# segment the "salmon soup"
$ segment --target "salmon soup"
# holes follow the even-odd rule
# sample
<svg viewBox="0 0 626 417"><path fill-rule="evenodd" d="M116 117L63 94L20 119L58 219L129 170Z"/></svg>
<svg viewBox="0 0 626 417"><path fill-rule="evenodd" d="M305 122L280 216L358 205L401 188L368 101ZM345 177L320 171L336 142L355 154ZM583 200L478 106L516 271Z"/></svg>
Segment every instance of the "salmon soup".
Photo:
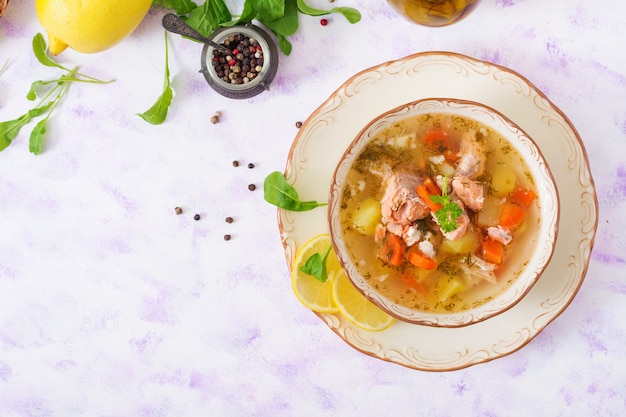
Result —
<svg viewBox="0 0 626 417"><path fill-rule="evenodd" d="M492 300L513 284L531 256L540 220L540 211L538 193L533 176L524 159L504 136L481 122L457 114L427 113L403 119L375 133L355 156L346 174L340 198L339 222L346 249L360 275L381 295L406 308L435 313L447 313L470 310Z"/></svg>

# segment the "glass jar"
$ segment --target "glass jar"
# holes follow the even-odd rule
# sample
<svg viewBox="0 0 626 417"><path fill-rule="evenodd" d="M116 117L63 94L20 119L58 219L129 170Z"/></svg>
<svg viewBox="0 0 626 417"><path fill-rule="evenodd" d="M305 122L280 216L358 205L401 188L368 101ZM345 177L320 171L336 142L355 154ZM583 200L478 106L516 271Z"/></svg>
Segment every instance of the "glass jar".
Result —
<svg viewBox="0 0 626 417"><path fill-rule="evenodd" d="M477 4L479 0L388 0L389 3L400 13L412 21L427 26L443 26L451 24L458 21L468 15Z"/></svg>

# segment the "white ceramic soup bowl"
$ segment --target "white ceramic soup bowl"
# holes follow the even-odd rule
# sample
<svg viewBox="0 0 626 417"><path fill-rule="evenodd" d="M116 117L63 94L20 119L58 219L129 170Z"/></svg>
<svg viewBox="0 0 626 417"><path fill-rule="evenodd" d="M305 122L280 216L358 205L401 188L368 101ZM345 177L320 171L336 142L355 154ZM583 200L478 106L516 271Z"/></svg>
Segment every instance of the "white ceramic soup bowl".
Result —
<svg viewBox="0 0 626 417"><path fill-rule="evenodd" d="M557 187L548 165L534 141L510 120L495 110L478 103L455 99L432 98L412 102L391 110L375 119L362 129L345 152L338 164L333 175L329 196L328 219L333 247L351 282L365 297L387 313L404 322L437 327L460 327L477 323L499 314L515 306L535 284L549 263L553 253L558 232L559 202ZM357 180L349 175L351 169L369 143L384 131L389 140L404 144L410 142L411 138L393 138L392 132L405 120L440 114L469 119L486 127L485 132L493 132L505 139L509 146L517 152L516 156L524 168L525 175L534 186L536 198L528 209L529 214L523 224L523 232L514 238L514 245L507 249L507 258L495 271L495 280L466 285L467 290L444 301L438 301L442 290L438 283L432 290L440 294L417 295L415 288L402 286L397 279L392 284L383 267L379 272L376 262L381 263L377 249L372 249L373 233L363 234L356 232L348 217L344 196L358 194L365 184L350 184ZM467 262L472 265L474 256L485 259L484 252L475 248ZM441 262L436 269L438 280L444 274ZM430 302L417 302L418 297L425 297ZM479 229L482 234L479 240L483 240L486 230Z"/></svg>

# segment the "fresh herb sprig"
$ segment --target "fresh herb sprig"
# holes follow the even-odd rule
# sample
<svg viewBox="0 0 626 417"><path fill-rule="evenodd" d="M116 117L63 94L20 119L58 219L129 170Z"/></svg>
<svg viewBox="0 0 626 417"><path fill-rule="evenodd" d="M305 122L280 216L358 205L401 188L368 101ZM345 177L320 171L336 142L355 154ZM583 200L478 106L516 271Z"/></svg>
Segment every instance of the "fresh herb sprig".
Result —
<svg viewBox="0 0 626 417"><path fill-rule="evenodd" d="M327 206L327 203L320 203L316 201L308 201L304 202L300 200L297 190L287 182L284 176L281 172L276 171L269 174L264 181L264 199L269 203L285 210L301 212L304 211L308 211L321 206Z"/></svg>
<svg viewBox="0 0 626 417"><path fill-rule="evenodd" d="M323 256L319 253L315 253L306 260L304 265L300 267L300 271L312 276L319 281L323 283L327 281L328 277L327 269L326 265L327 259L332 249L332 245L329 245L329 247Z"/></svg>
<svg viewBox="0 0 626 417"><path fill-rule="evenodd" d="M0 123L0 151L6 149L20 132L21 128L37 117L45 115L43 119L38 122L31 133L29 143L29 151L38 156L43 150L48 119L67 92L71 83L77 82L97 84L106 84L115 80L103 81L78 72L78 66L70 69L59 64L47 55L45 39L41 33L37 33L34 37L32 43L34 53L39 62L45 66L58 68L68 72L56 79L45 81L39 80L32 83L26 97L30 101L36 100L41 93L43 95L37 105L18 118Z"/></svg>
<svg viewBox="0 0 626 417"><path fill-rule="evenodd" d="M450 200L450 196L447 192L447 177L444 177L444 180L442 188L442 195L431 195L430 197L432 201L443 206L434 213L438 223L443 232L447 233L457 229L458 225L457 219L463 214L463 211L458 204Z"/></svg>
<svg viewBox="0 0 626 417"><path fill-rule="evenodd" d="M230 11L223 0L206 0L200 7L191 0L153 0L153 4L172 9L199 33L207 37L216 29L221 26L229 26L248 23L256 19L276 35L280 49L286 56L291 53L292 45L287 38L297 32L299 24L297 15L321 16L335 13L343 15L347 21L353 24L360 21L361 15L358 10L348 7L335 7L327 10L314 8L303 0L245 0L242 10L238 18L233 19Z"/></svg>
<svg viewBox="0 0 626 417"><path fill-rule="evenodd" d="M137 115L139 116L149 123L156 125L163 123L167 115L169 107L173 98L173 91L171 87L169 64L168 42L167 31L165 33L165 64L164 79L163 92L152 106L147 111Z"/></svg>

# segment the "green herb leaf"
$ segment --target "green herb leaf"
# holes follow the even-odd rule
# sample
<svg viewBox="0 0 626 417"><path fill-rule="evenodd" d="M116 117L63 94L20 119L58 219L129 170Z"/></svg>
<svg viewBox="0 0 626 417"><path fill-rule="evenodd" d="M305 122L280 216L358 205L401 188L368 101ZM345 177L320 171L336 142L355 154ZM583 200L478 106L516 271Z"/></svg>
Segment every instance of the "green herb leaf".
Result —
<svg viewBox="0 0 626 417"><path fill-rule="evenodd" d="M438 223L444 233L448 233L458 228L458 218L464 213L457 203L451 201L449 195L447 195L447 177L444 177L444 181L442 187L442 196L432 194L429 198L434 202L443 206L434 213Z"/></svg>
<svg viewBox="0 0 626 417"><path fill-rule="evenodd" d="M328 257L332 248L332 244L323 256L320 253L316 253L310 256L302 267L300 267L300 271L312 276L316 279L321 282L326 282L328 278L326 263Z"/></svg>
<svg viewBox="0 0 626 417"><path fill-rule="evenodd" d="M165 63L164 82L163 91L161 95L151 107L146 111L138 115L149 123L156 125L162 123L166 117L173 98L173 92L171 88L170 81L168 44L167 31L165 31Z"/></svg>
<svg viewBox="0 0 626 417"><path fill-rule="evenodd" d="M38 155L42 152L44 143L44 136L46 132L46 126L47 118L40 120L31 133L29 143L29 149L32 154Z"/></svg>
<svg viewBox="0 0 626 417"><path fill-rule="evenodd" d="M56 100L52 100L42 105L29 110L28 114L31 119L35 118L45 113L46 112L55 104ZM57 100L61 98L59 96L59 98Z"/></svg>
<svg viewBox="0 0 626 417"><path fill-rule="evenodd" d="M292 45L285 37L281 35L277 35L278 43L279 43L279 47L281 50L285 55L289 55L291 53L292 49Z"/></svg>
<svg viewBox="0 0 626 417"><path fill-rule="evenodd" d="M298 28L298 11L295 0L285 0L284 5L284 13L280 18L269 20L259 15L259 21L272 31L277 35L288 36L295 34Z"/></svg>
<svg viewBox="0 0 626 417"><path fill-rule="evenodd" d="M443 232L447 233L455 230L458 226L457 220L463 213L462 209L454 202L449 201L449 197L447 197L448 201L444 202L444 198L432 200L438 203L443 205L439 210L434 213L440 226Z"/></svg>
<svg viewBox="0 0 626 417"><path fill-rule="evenodd" d="M33 38L32 43L33 51L35 55L39 62L45 66L52 67L56 67L67 71L71 71L69 69L59 64L50 58L50 57L46 52L47 46L44 37L41 33L37 33Z"/></svg>
<svg viewBox="0 0 626 417"><path fill-rule="evenodd" d="M315 8L310 6L303 0L297 0L297 5L298 9L301 13L306 14L312 16L316 16L327 15L333 13L337 13L341 14L351 23L355 23L361 20L361 15L359 11L353 8L347 7L336 7L329 10L324 10Z"/></svg>
<svg viewBox="0 0 626 417"><path fill-rule="evenodd" d="M260 20L272 21L278 19L282 17L286 14L286 5L290 0L252 0L254 7L257 11Z"/></svg>
<svg viewBox="0 0 626 417"><path fill-rule="evenodd" d="M324 206L328 203L319 203L316 201L301 202L298 193L294 187L288 184L283 174L277 171L275 171L267 176L264 182L264 199L269 203L283 209L293 211L308 211L318 207Z"/></svg>
<svg viewBox="0 0 626 417"><path fill-rule="evenodd" d="M17 135L22 127L28 123L31 119L31 116L27 113L18 118L10 121L0 122L0 151L4 150L4 149L10 145L12 141Z"/></svg>
<svg viewBox="0 0 626 417"><path fill-rule="evenodd" d="M256 9L254 7L253 0L245 0L242 12L238 19L233 20L229 22L222 23L222 26L232 26L236 24L243 23L247 23L252 21L256 17L257 13Z"/></svg>
<svg viewBox="0 0 626 417"><path fill-rule="evenodd" d="M189 13L189 12L197 7L197 4L190 0L153 0L153 5L159 5L165 8L172 9L179 15L185 15Z"/></svg>
<svg viewBox="0 0 626 417"><path fill-rule="evenodd" d="M332 9L331 8L331 12L342 14L347 20L349 23L354 24L360 21L361 19L361 13L357 10L353 8L345 7L337 7Z"/></svg>
<svg viewBox="0 0 626 417"><path fill-rule="evenodd" d="M206 0L206 3L209 3L210 7L213 11L213 12L216 17L219 24L232 20L232 16L229 9L223 0Z"/></svg>
<svg viewBox="0 0 626 417"><path fill-rule="evenodd" d="M26 96L26 97L29 101L33 101L37 98L36 89L45 84L43 80L39 80L32 83L30 88Z"/></svg>
<svg viewBox="0 0 626 417"><path fill-rule="evenodd" d="M54 80L46 81L40 80L33 82L26 96L31 102L37 98L37 90L44 86L52 84L53 86L47 90L38 104L23 115L16 119L0 123L0 151L8 147L24 125L28 123L33 119L47 113L46 118L37 124L31 133L29 147L31 152L38 155L43 150L44 138L46 131L46 123L50 115L66 93L71 83L76 82L94 83L102 84L114 81L103 81L77 72L78 66L70 70L53 61L46 53L46 44L42 34L37 33L32 40L33 51L39 62L45 66L64 69L68 73Z"/></svg>
<svg viewBox="0 0 626 417"><path fill-rule="evenodd" d="M208 38L212 32L220 26L220 24L232 20L232 17L229 10L223 0L206 0L203 5L192 10L187 17L186 22L189 25L199 33Z"/></svg>
<svg viewBox="0 0 626 417"><path fill-rule="evenodd" d="M39 62L45 66L52 67L56 67L72 73L83 77L88 80L79 80L82 82L88 82L102 84L110 83L114 81L114 80L105 81L92 77L88 75L79 73L74 70L71 70L59 64L52 59L46 52L47 46L44 37L41 33L37 33L33 38L32 43L33 51L35 55Z"/></svg>

